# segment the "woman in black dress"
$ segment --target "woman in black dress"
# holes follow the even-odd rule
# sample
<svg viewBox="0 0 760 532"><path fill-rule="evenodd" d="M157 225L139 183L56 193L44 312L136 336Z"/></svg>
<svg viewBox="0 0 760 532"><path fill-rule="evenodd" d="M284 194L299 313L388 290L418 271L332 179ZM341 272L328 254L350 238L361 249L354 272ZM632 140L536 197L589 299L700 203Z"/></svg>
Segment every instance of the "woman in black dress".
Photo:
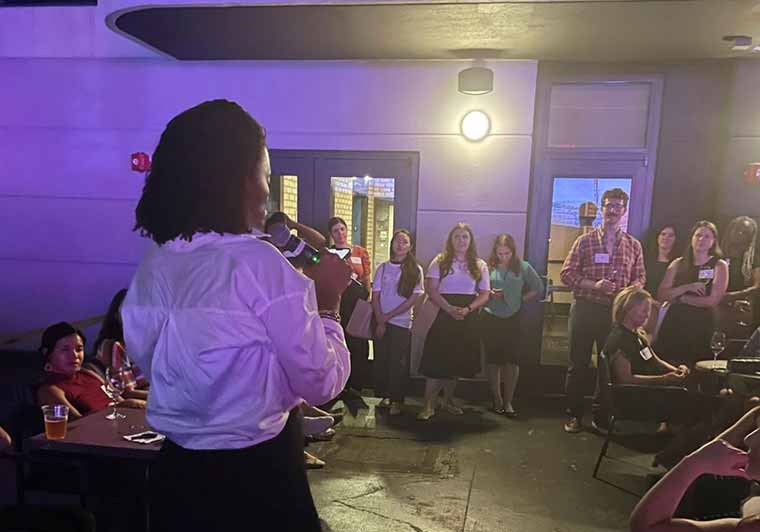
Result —
<svg viewBox="0 0 760 532"><path fill-rule="evenodd" d="M645 253L646 282L645 289L654 296L656 296L657 290L665 275L668 266L677 256L677 233L674 225L665 225L662 226L653 234L648 243Z"/></svg>
<svg viewBox="0 0 760 532"><path fill-rule="evenodd" d="M663 322L657 338L655 348L666 360L675 365L685 364L691 368L697 360L711 357L710 341L715 328L714 311L726 291L728 280L728 265L721 259L722 255L718 242L718 233L715 225L708 221L701 221L696 223L691 232L688 246L683 256L671 263L658 290L658 299L672 304Z"/></svg>

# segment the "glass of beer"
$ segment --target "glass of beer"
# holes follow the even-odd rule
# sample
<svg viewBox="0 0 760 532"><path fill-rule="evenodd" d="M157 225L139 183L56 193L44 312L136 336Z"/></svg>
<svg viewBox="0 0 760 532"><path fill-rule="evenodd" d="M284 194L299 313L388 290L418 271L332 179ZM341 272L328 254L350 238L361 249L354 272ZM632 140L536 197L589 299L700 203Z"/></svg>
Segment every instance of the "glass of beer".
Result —
<svg viewBox="0 0 760 532"><path fill-rule="evenodd" d="M61 404L47 405L42 407L45 429L46 438L49 440L60 440L65 438L69 411L69 407Z"/></svg>

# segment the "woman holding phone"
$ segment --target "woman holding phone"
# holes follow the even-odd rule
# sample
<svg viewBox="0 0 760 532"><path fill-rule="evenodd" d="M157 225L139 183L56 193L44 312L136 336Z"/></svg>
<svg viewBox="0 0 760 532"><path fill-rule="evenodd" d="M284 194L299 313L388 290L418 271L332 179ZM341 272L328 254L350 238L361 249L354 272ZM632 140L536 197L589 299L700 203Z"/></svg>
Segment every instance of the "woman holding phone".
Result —
<svg viewBox="0 0 760 532"><path fill-rule="evenodd" d="M519 376L520 346L520 321L519 314L523 304L537 299L543 291L543 283L533 267L526 261L521 260L517 252L514 238L508 234L501 234L495 239L488 262L490 273L490 297L481 316L482 326L482 336L487 366L487 373L492 396L492 412L510 417L517 417L512 402ZM502 378L504 385L504 393L502 396Z"/></svg>

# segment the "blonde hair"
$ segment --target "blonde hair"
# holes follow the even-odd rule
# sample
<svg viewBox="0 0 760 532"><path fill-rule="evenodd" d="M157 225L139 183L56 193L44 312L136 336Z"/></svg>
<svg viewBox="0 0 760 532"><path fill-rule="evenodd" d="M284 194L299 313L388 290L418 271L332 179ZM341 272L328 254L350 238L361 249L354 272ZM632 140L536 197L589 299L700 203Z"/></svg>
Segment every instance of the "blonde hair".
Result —
<svg viewBox="0 0 760 532"><path fill-rule="evenodd" d="M612 310L612 321L617 324L621 323L633 307L638 304L645 301L650 302L652 298L651 294L643 288L636 286L629 286L620 291L613 301Z"/></svg>

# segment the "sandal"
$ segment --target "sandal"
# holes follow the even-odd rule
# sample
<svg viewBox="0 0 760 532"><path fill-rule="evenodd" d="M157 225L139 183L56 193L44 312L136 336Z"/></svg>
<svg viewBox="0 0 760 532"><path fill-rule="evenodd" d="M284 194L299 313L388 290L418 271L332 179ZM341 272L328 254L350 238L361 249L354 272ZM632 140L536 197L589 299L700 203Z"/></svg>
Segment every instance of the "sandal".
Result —
<svg viewBox="0 0 760 532"><path fill-rule="evenodd" d="M501 407L497 407L495 401L493 401L491 406L488 410L491 412L501 415L505 415L506 412L503 406Z"/></svg>

